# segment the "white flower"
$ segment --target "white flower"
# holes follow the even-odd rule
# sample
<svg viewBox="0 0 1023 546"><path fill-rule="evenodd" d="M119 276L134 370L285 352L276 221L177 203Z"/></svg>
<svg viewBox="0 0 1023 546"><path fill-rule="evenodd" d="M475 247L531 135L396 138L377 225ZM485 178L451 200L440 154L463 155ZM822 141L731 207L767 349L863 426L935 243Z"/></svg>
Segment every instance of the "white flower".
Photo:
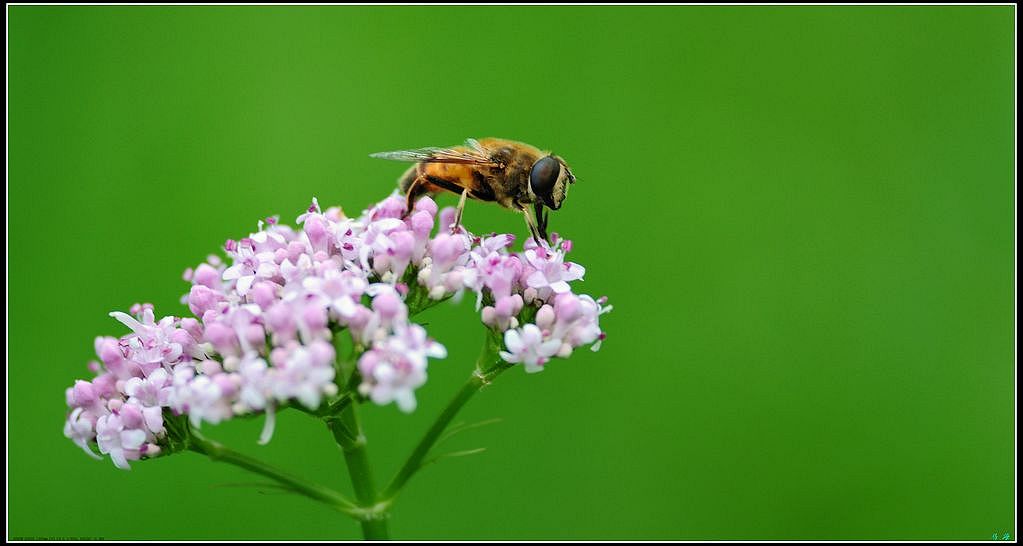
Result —
<svg viewBox="0 0 1023 546"><path fill-rule="evenodd" d="M236 290L239 296L247 295L252 286L257 280L274 278L280 271L275 261L274 253L270 251L255 252L251 241L247 241L248 244L241 244L236 252L234 264L224 271L222 278L227 281L236 280Z"/></svg>
<svg viewBox="0 0 1023 546"><path fill-rule="evenodd" d="M202 374L196 374L193 368L183 368L175 371L173 380L174 388L170 397L170 403L171 407L181 412L187 413L192 426L200 427L203 421L216 424L233 416L232 403L232 376L225 373L220 373L213 376Z"/></svg>
<svg viewBox="0 0 1023 546"><path fill-rule="evenodd" d="M146 432L138 428L126 428L120 416L115 414L110 414L99 418L96 425L96 440L101 453L108 454L116 466L123 469L130 469L127 460L139 459L140 449L147 439Z"/></svg>
<svg viewBox="0 0 1023 546"><path fill-rule="evenodd" d="M126 356L131 360L137 363L144 373L150 372L161 364L172 364L178 361L183 351L182 345L173 340L173 336L176 329L174 317L164 317L157 324L151 307L145 307L140 314L142 322L124 312L111 312L109 315L131 329L133 334L120 339L121 346L125 348Z"/></svg>
<svg viewBox="0 0 1023 546"><path fill-rule="evenodd" d="M359 361L358 366L364 382L359 387L360 392L369 397L375 403L384 405L394 401L403 412L412 412L416 406L414 391L426 382L427 358L444 358L447 352L443 346L427 337L425 330L421 326L412 324L382 341L375 343L373 348L363 354Z"/></svg>
<svg viewBox="0 0 1023 546"><path fill-rule="evenodd" d="M98 459L102 458L95 454L90 448L88 443L96 438L95 428L95 418L87 411L80 407L74 409L69 416L65 424L64 435L80 447L91 457Z"/></svg>
<svg viewBox="0 0 1023 546"><path fill-rule="evenodd" d="M124 386L124 391L128 396L128 403L133 403L143 406L162 406L167 405L170 394L173 389L171 385L171 378L165 369L161 368L154 371L146 378L133 377L127 380Z"/></svg>
<svg viewBox="0 0 1023 546"><path fill-rule="evenodd" d="M269 366L265 360L254 353L247 353L242 359L237 369L241 379L241 386L239 392L239 405L236 409L241 413L254 410L261 410L267 407L270 396Z"/></svg>
<svg viewBox="0 0 1023 546"><path fill-rule="evenodd" d="M350 319L356 311L358 302L362 295L366 292L368 285L364 278L349 271L327 270L323 276L311 276L303 279L301 286L305 294L313 296L335 316L344 320Z"/></svg>
<svg viewBox="0 0 1023 546"><path fill-rule="evenodd" d="M564 293L570 291L568 282L581 279L585 273L585 269L580 265L569 262L564 262L564 254L561 250L551 251L542 247L533 248L524 252L527 263L534 269L525 280L528 286L537 289L548 288L556 294Z"/></svg>
<svg viewBox="0 0 1023 546"><path fill-rule="evenodd" d="M317 340L307 346L292 344L288 348L276 350L272 358L274 365L271 371L273 380L268 383L275 398L282 401L294 398L310 409L316 409L320 405L323 395L336 393L336 386L333 382L335 371L333 365L335 354L333 347L325 341Z"/></svg>
<svg viewBox="0 0 1023 546"><path fill-rule="evenodd" d="M542 371L545 363L557 353L562 343L560 339L551 339L545 340L541 330L534 324L527 324L520 329L508 330L505 334L505 344L509 351L501 351L500 356L509 363L523 363L526 371L530 373Z"/></svg>

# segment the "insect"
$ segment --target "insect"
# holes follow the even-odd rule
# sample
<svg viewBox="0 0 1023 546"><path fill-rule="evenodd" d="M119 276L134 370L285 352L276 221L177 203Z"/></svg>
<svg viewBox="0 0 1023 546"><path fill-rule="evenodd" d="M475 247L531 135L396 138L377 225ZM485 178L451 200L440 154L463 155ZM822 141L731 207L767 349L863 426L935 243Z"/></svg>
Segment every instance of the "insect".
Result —
<svg viewBox="0 0 1023 546"><path fill-rule="evenodd" d="M569 185L575 183L575 177L562 158L524 143L498 138L486 138L478 140L469 138L464 145L445 148L432 147L370 154L376 158L415 162L399 179L399 187L407 199L406 216L412 212L416 200L423 195L447 191L460 195L454 227L459 226L466 198L497 203L506 208L522 213L536 243L547 239L548 214L543 207L558 211L566 197Z"/></svg>

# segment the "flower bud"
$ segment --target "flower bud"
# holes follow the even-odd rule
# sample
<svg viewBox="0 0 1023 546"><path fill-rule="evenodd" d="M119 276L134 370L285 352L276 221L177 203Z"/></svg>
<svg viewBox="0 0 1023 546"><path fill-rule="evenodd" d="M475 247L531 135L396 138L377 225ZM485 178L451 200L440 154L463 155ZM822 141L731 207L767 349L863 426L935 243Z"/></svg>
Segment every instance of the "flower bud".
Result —
<svg viewBox="0 0 1023 546"><path fill-rule="evenodd" d="M406 204L404 199L393 194L379 204L373 213L373 219L376 220L391 218L401 218L405 211Z"/></svg>
<svg viewBox="0 0 1023 546"><path fill-rule="evenodd" d="M206 286L201 284L192 285L188 298L188 305L193 314L198 315L203 315L206 311L213 310L221 299L220 294Z"/></svg>
<svg viewBox="0 0 1023 546"><path fill-rule="evenodd" d="M498 319L498 315L494 307L490 306L485 306L481 312L481 318L483 323L489 326L496 326Z"/></svg>
<svg viewBox="0 0 1023 546"><path fill-rule="evenodd" d="M433 260L433 267L438 268L445 271L453 265L464 252L464 238L460 235L450 235L445 233L441 233L436 236L431 243L431 253Z"/></svg>
<svg viewBox="0 0 1023 546"><path fill-rule="evenodd" d="M318 215L309 215L305 220L303 227L304 231L308 237L310 242L314 249L323 250L326 246L329 233L323 218Z"/></svg>
<svg viewBox="0 0 1023 546"><path fill-rule="evenodd" d="M414 208L414 211L427 213L431 217L436 215L438 208L436 202L429 196L425 196L416 201Z"/></svg>
<svg viewBox="0 0 1023 546"><path fill-rule="evenodd" d="M456 211L454 207L446 207L440 211L439 216L439 226L442 232L448 229L453 223L456 215Z"/></svg>
<svg viewBox="0 0 1023 546"><path fill-rule="evenodd" d="M216 361L212 360L205 360L200 363L200 369L203 374L212 376L222 371L222 367L220 363Z"/></svg>
<svg viewBox="0 0 1023 546"><path fill-rule="evenodd" d="M218 322L214 322L206 327L206 338L211 342L218 353L225 354L234 354L236 351L236 335L233 329Z"/></svg>
<svg viewBox="0 0 1023 546"><path fill-rule="evenodd" d="M410 227L413 233L418 237L424 239L428 237L434 226L434 219L433 215L425 211L420 211L413 214L409 221ZM433 208L437 208L435 204Z"/></svg>
<svg viewBox="0 0 1023 546"><path fill-rule="evenodd" d="M97 355L103 363L109 366L123 359L123 354L119 346L117 339L110 337L97 337L95 343Z"/></svg>
<svg viewBox="0 0 1023 546"><path fill-rule="evenodd" d="M335 358L335 351L332 345L322 340L317 340L308 346L312 360L317 365L331 365Z"/></svg>
<svg viewBox="0 0 1023 546"><path fill-rule="evenodd" d="M213 290L220 288L221 278L221 273L206 262L198 266L195 271L193 277L193 282L198 285L202 285Z"/></svg>
<svg viewBox="0 0 1023 546"><path fill-rule="evenodd" d="M128 404L123 404L119 411L119 415L125 428L136 429L143 428L144 423L142 413L139 407L134 404L130 403Z"/></svg>
<svg viewBox="0 0 1023 546"><path fill-rule="evenodd" d="M68 405L74 407L85 407L90 406L96 402L98 398L92 384L89 381L77 380L71 390L68 400Z"/></svg>
<svg viewBox="0 0 1023 546"><path fill-rule="evenodd" d="M373 308L380 316L386 320L390 320L396 317L401 309L404 305L402 301L393 292L384 292L375 297L372 302Z"/></svg>
<svg viewBox="0 0 1023 546"><path fill-rule="evenodd" d="M517 315L522 308L523 304L522 296L516 295L502 297L495 303L495 310L499 316L507 318Z"/></svg>
<svg viewBox="0 0 1023 546"><path fill-rule="evenodd" d="M304 307L302 314L302 319L305 326L311 330L320 330L326 328L328 319L327 313L325 308L321 306L312 304L309 304Z"/></svg>
<svg viewBox="0 0 1023 546"><path fill-rule="evenodd" d="M225 373L221 373L212 376L212 381L220 390L222 396L226 398L232 398L237 392L237 384L234 380L234 375Z"/></svg>
<svg viewBox="0 0 1023 546"><path fill-rule="evenodd" d="M276 300L277 285L271 282L265 281L261 281L256 283L248 294L252 301L262 309L265 310Z"/></svg>
<svg viewBox="0 0 1023 546"><path fill-rule="evenodd" d="M288 258L292 263L296 263L302 255L306 252L306 248L304 244L299 241L292 241L287 245Z"/></svg>
<svg viewBox="0 0 1023 546"><path fill-rule="evenodd" d="M290 306L283 302L277 302L270 307L266 314L266 324L273 333L291 339L296 331L296 327L293 314Z"/></svg>
<svg viewBox="0 0 1023 546"><path fill-rule="evenodd" d="M199 321L194 318L188 317L181 319L180 327L190 334L194 340L199 340L203 338L203 334L202 327Z"/></svg>
<svg viewBox="0 0 1023 546"><path fill-rule="evenodd" d="M559 321L564 322L571 322L575 320L580 316L582 309L577 297L569 293L564 294L560 294L555 298L554 309Z"/></svg>
<svg viewBox="0 0 1023 546"><path fill-rule="evenodd" d="M538 311L536 317L536 322L537 326L544 330L548 330L552 328L555 322L556 317L554 309L551 305L545 304Z"/></svg>
<svg viewBox="0 0 1023 546"><path fill-rule="evenodd" d="M265 343L265 338L266 334L262 325L253 323L244 327L244 333L246 341L249 345L255 348L261 348Z"/></svg>
<svg viewBox="0 0 1023 546"><path fill-rule="evenodd" d="M411 258L414 250L415 242L413 234L407 231L398 231L390 235L392 246L391 253L395 260L406 261ZM396 273L402 273L400 271Z"/></svg>

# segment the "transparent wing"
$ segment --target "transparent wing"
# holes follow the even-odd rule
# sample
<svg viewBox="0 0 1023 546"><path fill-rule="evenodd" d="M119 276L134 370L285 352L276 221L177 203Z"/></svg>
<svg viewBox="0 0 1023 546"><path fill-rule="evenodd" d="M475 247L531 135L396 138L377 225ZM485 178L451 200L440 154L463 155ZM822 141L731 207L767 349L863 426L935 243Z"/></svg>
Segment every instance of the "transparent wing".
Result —
<svg viewBox="0 0 1023 546"><path fill-rule="evenodd" d="M447 148L431 147L415 149L373 153L370 157L397 161L469 164L493 166L500 166L500 163L492 159L489 151L474 139L467 139L465 147L455 147Z"/></svg>
<svg viewBox="0 0 1023 546"><path fill-rule="evenodd" d="M484 156L490 156L490 151L485 147L477 140L473 138L467 138L464 145L475 153Z"/></svg>

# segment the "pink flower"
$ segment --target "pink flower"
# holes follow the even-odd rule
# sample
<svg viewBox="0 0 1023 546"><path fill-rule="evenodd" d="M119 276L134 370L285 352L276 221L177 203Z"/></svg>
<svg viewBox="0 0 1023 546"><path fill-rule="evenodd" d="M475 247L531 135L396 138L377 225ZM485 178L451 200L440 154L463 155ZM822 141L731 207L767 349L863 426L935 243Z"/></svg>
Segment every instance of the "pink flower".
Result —
<svg viewBox="0 0 1023 546"><path fill-rule="evenodd" d="M105 401L93 384L87 381L77 380L72 388L67 389L66 394L67 405L72 408L80 408L97 412L105 405Z"/></svg>
<svg viewBox="0 0 1023 546"><path fill-rule="evenodd" d="M562 340L565 344L558 356L565 357L569 356L572 348L593 343L592 350L597 351L604 336L599 325L599 316L612 310L611 306L605 307L587 295L576 296L570 293L558 294L554 299L553 314L554 320L548 325L541 324L541 318L539 312L537 324L544 328L550 330L551 336Z"/></svg>
<svg viewBox="0 0 1023 546"><path fill-rule="evenodd" d="M139 318L142 322L122 312L111 312L110 315L132 330L135 334L123 337L119 342L123 354L126 358L139 365L144 374L148 373L163 364L170 365L178 361L183 352L182 344L174 340L175 325L176 321L174 317L165 317L156 324L152 308L148 307L140 313Z"/></svg>
<svg viewBox="0 0 1023 546"><path fill-rule="evenodd" d="M200 317L208 311L214 310L218 309L220 302L224 300L224 296L220 293L202 284L196 284L192 286L187 298L187 303L193 314Z"/></svg>
<svg viewBox="0 0 1023 546"><path fill-rule="evenodd" d="M468 279L466 266L469 261L470 240L468 236L462 233L452 234L441 232L429 243L428 255L424 259L418 276L419 282L427 286L431 299L442 299L445 295L456 292L462 289Z"/></svg>
<svg viewBox="0 0 1023 546"><path fill-rule="evenodd" d="M413 248L412 259L417 262L421 261L425 254L426 250L435 221L434 216L436 213L436 205L429 197L424 197L417 202L416 206L416 210L406 221L410 231L414 238L414 244ZM425 205L426 202L433 206L431 211L431 206Z"/></svg>
<svg viewBox="0 0 1023 546"><path fill-rule="evenodd" d="M446 356L446 351L443 346L429 339L421 326L413 324L394 335L375 343L372 349L364 353L357 364L364 382L359 386L359 391L370 398L373 402L382 405L395 402L401 411L412 412L416 406L414 391L426 382L427 357L442 358Z"/></svg>
<svg viewBox="0 0 1023 546"><path fill-rule="evenodd" d="M347 271L328 270L323 276L309 277L303 280L301 287L303 292L310 295L330 312L332 316L343 323L355 313L357 303L361 297L367 290L368 284L360 275Z"/></svg>
<svg viewBox="0 0 1023 546"><path fill-rule="evenodd" d="M278 407L296 403L313 410L337 394L333 336L350 336L362 353L357 365L361 381L357 390L378 405L395 403L402 412L416 408L415 391L427 382L428 359L446 357L445 347L428 336L424 327L410 322L408 297L421 304L423 289L431 299L458 298L467 290L476 293L478 310L484 298L492 303L481 310L482 323L504 334L505 351L499 353L507 362L522 363L527 372L540 371L553 356L568 357L574 348L589 344L595 351L604 337L598 317L611 309L603 301L571 293L570 282L583 278L584 268L564 259L572 244L553 233L550 246L526 239L521 254L510 251L515 236L501 233L477 238L461 226L453 230L454 208L438 212L436 202L425 196L406 218L404 197L394 194L352 219L335 206L323 213L316 199L297 220L300 230L280 224L276 216L259 222L256 232L224 244L230 267L214 254L183 276L192 286L182 300L196 317L156 317L151 304L135 304L128 313L110 313L132 331L121 337L96 337L95 348L101 362L89 365L96 376L90 381L78 381L64 392L68 408L63 434L93 457L96 447L124 469L130 460L154 456L172 445L164 428L163 410L186 415L194 428L254 412L266 412L261 444L271 439ZM431 237L436 223L442 229ZM522 323L535 314L534 323Z"/></svg>
<svg viewBox="0 0 1023 546"><path fill-rule="evenodd" d="M276 400L285 401L294 398L310 409L315 409L319 406L323 396L336 394L337 389L333 381L335 374L333 363L336 354L330 343L318 340L306 346L294 343L284 348L275 349L271 355L272 368L271 373L273 380L268 384Z"/></svg>
<svg viewBox="0 0 1023 546"><path fill-rule="evenodd" d="M204 286L210 289L219 291L221 288L221 283L222 271L216 269L211 265L207 263L203 263L196 268L192 277L192 280L195 284Z"/></svg>
<svg viewBox="0 0 1023 546"><path fill-rule="evenodd" d="M406 203L403 197L396 194L393 194L375 206L370 212L369 217L373 222L381 219L396 219L401 218L405 211Z"/></svg>
<svg viewBox="0 0 1023 546"><path fill-rule="evenodd" d="M386 282L401 278L408 266L416 249L416 237L412 232L405 230L394 230L388 235L389 241L385 250L374 254L373 267L375 272L381 275Z"/></svg>
<svg viewBox="0 0 1023 546"><path fill-rule="evenodd" d="M173 390L169 397L170 406L180 412L188 414L192 426L199 428L203 421L215 424L232 417L234 413L232 407L233 398L237 391L237 380L230 374L223 373L211 375L202 374L196 375L194 369L183 367L175 372L173 379Z"/></svg>
<svg viewBox="0 0 1023 546"><path fill-rule="evenodd" d="M526 285L537 290L542 295L546 290L558 294L570 291L568 282L581 279L585 273L585 269L581 266L570 262L564 262L564 254L560 251L552 251L543 247L538 247L533 249L525 250L524 255L527 263L532 269L525 273Z"/></svg>
<svg viewBox="0 0 1023 546"><path fill-rule="evenodd" d="M313 197L309 206L303 214L299 215L296 219L296 223L304 223L306 219L314 215L321 214L321 208L316 197Z"/></svg>
<svg viewBox="0 0 1023 546"><path fill-rule="evenodd" d="M388 251L393 249L394 243L390 237L390 233L396 230L402 230L406 229L405 223L396 217L385 216L368 224L362 234L358 253L360 266L365 271L371 271L370 257L385 256Z"/></svg>
<svg viewBox="0 0 1023 546"><path fill-rule="evenodd" d="M324 216L317 214L309 214L305 219L303 230L310 244L310 247L315 251L325 251L329 250L330 240L330 231L328 222Z"/></svg>
<svg viewBox="0 0 1023 546"><path fill-rule="evenodd" d="M482 296L482 288L489 288L494 300L510 296L519 286L517 280L523 273L523 264L517 256L504 254L497 251L493 251L484 257L474 252L473 256L475 269L477 273L477 282L475 288Z"/></svg>
<svg viewBox="0 0 1023 546"><path fill-rule="evenodd" d="M370 345L376 340L383 340L393 331L397 331L407 326L408 310L396 289L386 284L374 284L367 290L368 294L373 296L371 313L360 313L359 320L350 324L355 338L365 345Z"/></svg>

